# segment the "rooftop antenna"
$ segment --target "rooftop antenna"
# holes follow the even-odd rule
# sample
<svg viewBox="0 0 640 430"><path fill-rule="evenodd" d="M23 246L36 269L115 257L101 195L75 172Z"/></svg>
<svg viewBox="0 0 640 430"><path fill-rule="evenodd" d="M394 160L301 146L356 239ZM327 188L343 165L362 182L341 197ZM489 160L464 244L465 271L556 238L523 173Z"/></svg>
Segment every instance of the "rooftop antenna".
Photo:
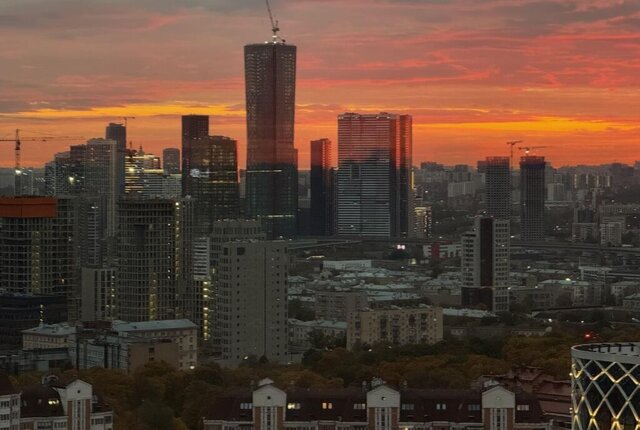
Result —
<svg viewBox="0 0 640 430"><path fill-rule="evenodd" d="M273 33L272 38L272 43L276 43L279 38L277 34L280 30L278 26L278 21L274 19L270 5L270 4L269 0L266 0L267 9L268 11L271 24L271 29Z"/></svg>

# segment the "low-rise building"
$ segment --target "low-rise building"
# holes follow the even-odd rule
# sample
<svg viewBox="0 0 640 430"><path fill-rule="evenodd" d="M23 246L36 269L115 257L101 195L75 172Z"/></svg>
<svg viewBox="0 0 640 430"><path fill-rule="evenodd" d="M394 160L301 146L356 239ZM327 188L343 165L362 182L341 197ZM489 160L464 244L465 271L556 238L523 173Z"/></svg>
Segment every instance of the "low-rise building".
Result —
<svg viewBox="0 0 640 430"><path fill-rule="evenodd" d="M349 314L363 309L368 307L368 296L366 291L346 289L329 289L331 290L316 291L315 296L315 317L320 320L329 320L346 321Z"/></svg>
<svg viewBox="0 0 640 430"><path fill-rule="evenodd" d="M623 300L623 305L624 309L625 309L632 312L640 312L640 293L636 293L626 297Z"/></svg>
<svg viewBox="0 0 640 430"><path fill-rule="evenodd" d="M389 309L369 309L352 313L349 317L347 328L347 348L351 350L358 345L371 345L384 342L396 345L417 344L421 343L434 344L442 340L443 336L443 308L422 305L415 308L403 308L393 307Z"/></svg>
<svg viewBox="0 0 640 430"><path fill-rule="evenodd" d="M273 381L267 379L261 382L255 391L238 389L217 398L204 422L204 430L244 430L277 429L336 430L449 429L453 430L470 429L552 430L552 423L543 414L535 396L520 390L511 391L499 385L474 390L410 389L397 390L381 382L368 390L353 388L331 389L291 389L284 391L273 385Z"/></svg>
<svg viewBox="0 0 640 430"><path fill-rule="evenodd" d="M20 394L8 377L4 373L0 373L0 429L7 430L20 430Z"/></svg>
<svg viewBox="0 0 640 430"><path fill-rule="evenodd" d="M335 340L344 339L346 336L347 323L343 321L320 320L302 321L295 319L289 319L289 346L303 349L307 349L311 347L310 335L314 332L322 333L326 338Z"/></svg>
<svg viewBox="0 0 640 430"><path fill-rule="evenodd" d="M68 347L68 340L70 336L76 332L76 327L72 326L67 323L61 323L57 324L43 325L22 331L23 346L23 350L47 349L64 348Z"/></svg>

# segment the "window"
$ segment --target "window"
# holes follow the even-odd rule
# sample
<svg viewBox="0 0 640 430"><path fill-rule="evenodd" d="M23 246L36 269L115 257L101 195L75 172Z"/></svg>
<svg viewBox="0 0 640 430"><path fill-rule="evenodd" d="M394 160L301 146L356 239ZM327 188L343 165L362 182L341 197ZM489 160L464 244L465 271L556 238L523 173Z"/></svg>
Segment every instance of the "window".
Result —
<svg viewBox="0 0 640 430"><path fill-rule="evenodd" d="M436 410L442 410L442 411L446 410L446 404L444 403L437 403L436 406Z"/></svg>
<svg viewBox="0 0 640 430"><path fill-rule="evenodd" d="M401 406L401 410L409 411L413 411L415 409L414 404L402 404Z"/></svg>
<svg viewBox="0 0 640 430"><path fill-rule="evenodd" d="M517 405L517 411L529 411L529 404L519 404L521 405Z"/></svg>
<svg viewBox="0 0 640 430"><path fill-rule="evenodd" d="M468 407L468 411L480 411L481 407L481 405L479 404L469 404Z"/></svg>
<svg viewBox="0 0 640 430"><path fill-rule="evenodd" d="M241 409L245 410L249 410L252 409L252 403L241 403L240 408Z"/></svg>
<svg viewBox="0 0 640 430"><path fill-rule="evenodd" d="M301 404L299 403L288 403L287 405L287 409L290 410L297 410L301 409Z"/></svg>
<svg viewBox="0 0 640 430"><path fill-rule="evenodd" d="M333 404L330 402L323 402L322 405L322 409L325 410L329 410L333 409Z"/></svg>
<svg viewBox="0 0 640 430"><path fill-rule="evenodd" d="M354 403L353 408L355 410L365 410L366 408L366 404L364 403Z"/></svg>

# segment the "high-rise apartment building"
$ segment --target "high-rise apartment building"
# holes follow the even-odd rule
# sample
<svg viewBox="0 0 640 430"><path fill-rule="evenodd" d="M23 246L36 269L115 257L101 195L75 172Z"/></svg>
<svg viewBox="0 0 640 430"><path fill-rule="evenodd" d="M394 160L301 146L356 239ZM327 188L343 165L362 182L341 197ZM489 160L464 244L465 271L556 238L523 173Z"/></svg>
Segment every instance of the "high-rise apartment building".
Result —
<svg viewBox="0 0 640 430"><path fill-rule="evenodd" d="M545 171L546 165L544 157L538 156L525 156L521 158L520 166L521 176L520 184L521 194L521 230L520 235L522 240L527 241L539 241L544 240L545 233L544 226L545 192Z"/></svg>
<svg viewBox="0 0 640 430"><path fill-rule="evenodd" d="M224 219L233 219L239 216L239 200L237 158L237 142L229 137L221 136L209 136L205 138L194 139L190 141L190 174L186 181L187 187L191 192L190 196L194 198L195 226L199 234L209 234L214 221Z"/></svg>
<svg viewBox="0 0 640 430"><path fill-rule="evenodd" d="M102 203L104 209L103 216L103 237L108 238L115 237L117 226L117 216L116 209L118 200L121 194L119 180L120 182L118 142L104 139L90 139L85 146L81 163L83 168L82 191L87 197L94 198Z"/></svg>
<svg viewBox="0 0 640 430"><path fill-rule="evenodd" d="M116 301L116 275L117 271L113 268L101 268L83 267L81 270L81 307L80 320L85 321L99 321L114 320L117 314Z"/></svg>
<svg viewBox="0 0 640 430"><path fill-rule="evenodd" d="M75 221L73 203L70 199L47 197L0 198L0 284L5 292L52 296L65 296L71 305L77 292L76 261L74 227ZM76 319L75 306L70 306L70 320Z"/></svg>
<svg viewBox="0 0 640 430"><path fill-rule="evenodd" d="M262 220L265 231L269 237L292 237L296 232L297 200L298 196L297 171L297 152L294 146L294 127L296 76L296 47L274 39L274 42L248 45L244 47L247 132L247 151L246 194L247 216Z"/></svg>
<svg viewBox="0 0 640 430"><path fill-rule="evenodd" d="M484 165L485 175L486 209L487 215L502 219L510 219L512 202L511 191L511 171L508 157L487 157Z"/></svg>
<svg viewBox="0 0 640 430"><path fill-rule="evenodd" d="M411 187L412 145L412 116L384 113L363 115L355 113L346 113L338 116L338 192L337 196L338 214L337 228L340 235L353 235L387 237L405 237L413 232L413 195Z"/></svg>
<svg viewBox="0 0 640 430"><path fill-rule="evenodd" d="M166 148L163 150L162 161L162 166L166 174L176 174L180 173L180 149L176 148Z"/></svg>
<svg viewBox="0 0 640 430"><path fill-rule="evenodd" d="M310 147L311 151L310 168L310 189L311 197L310 208L311 234L317 236L332 235L335 223L334 172L332 168L332 142L328 139L320 139L311 142Z"/></svg>
<svg viewBox="0 0 640 430"><path fill-rule="evenodd" d="M510 221L484 216L480 216L475 219L473 231L465 233L462 238L462 255L461 259L462 281L462 304L466 306L473 306L484 304L488 310L496 312L505 312L509 310L509 272L510 257L509 250L510 232Z"/></svg>
<svg viewBox="0 0 640 430"><path fill-rule="evenodd" d="M192 214L192 203L189 199L175 200L125 198L120 201L118 210L120 223L119 242L117 246L118 261L117 290L117 313L119 319L133 322L138 321L191 318L195 307L196 295L191 286Z"/></svg>
<svg viewBox="0 0 640 430"><path fill-rule="evenodd" d="M183 179L182 192L184 197L192 194L191 184L190 180L192 173L192 167L191 163L192 157L191 148L201 140L208 140L209 132L209 117L205 115L187 115L182 117L182 167ZM198 174L195 170L194 174Z"/></svg>
<svg viewBox="0 0 640 430"><path fill-rule="evenodd" d="M287 324L287 286L288 266L287 241L238 241L223 244L219 267L219 291L217 323L221 331L221 358L229 365L237 365L252 357L259 359L263 357L272 362L282 362L287 360L288 329Z"/></svg>

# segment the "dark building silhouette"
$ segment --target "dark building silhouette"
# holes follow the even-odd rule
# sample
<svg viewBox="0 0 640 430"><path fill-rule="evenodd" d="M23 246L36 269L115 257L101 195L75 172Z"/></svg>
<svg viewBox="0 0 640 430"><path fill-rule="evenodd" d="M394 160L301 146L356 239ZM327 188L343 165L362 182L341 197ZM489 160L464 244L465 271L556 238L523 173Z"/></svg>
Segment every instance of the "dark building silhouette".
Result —
<svg viewBox="0 0 640 430"><path fill-rule="evenodd" d="M239 215L239 192L237 162L237 141L221 135L191 140L190 153L190 161L191 173L187 179L191 197L195 198L194 207L196 232L209 235L213 221L225 219L236 219Z"/></svg>
<svg viewBox="0 0 640 430"><path fill-rule="evenodd" d="M7 294L0 294L0 349L21 349L22 345L22 331L36 327L42 324L54 324L68 321L67 297L59 295L46 296L27 294Z"/></svg>
<svg viewBox="0 0 640 430"><path fill-rule="evenodd" d="M338 116L339 159L337 204L338 208L337 225L338 234L387 237L405 237L413 232L413 195L411 187L412 147L412 119L410 115L398 115L383 112L379 114L368 114L346 113Z"/></svg>
<svg viewBox="0 0 640 430"><path fill-rule="evenodd" d="M332 144L330 140L325 138L310 142L311 149L310 162L310 190L311 194L310 211L311 234L319 236L329 235L333 234L335 220L334 195L332 160Z"/></svg>
<svg viewBox="0 0 640 430"><path fill-rule="evenodd" d="M121 196L125 191L125 157L127 153L127 135L126 128L123 124L115 123L110 123L106 128L105 137L106 139L115 141L117 145L118 158L117 167L118 192Z"/></svg>
<svg viewBox="0 0 640 430"><path fill-rule="evenodd" d="M191 170L198 168L192 166L192 147L198 143L198 141L208 139L209 133L209 117L205 115L187 115L182 117L182 192L183 196L191 195L193 191L191 188L192 184L190 180L191 176L199 173Z"/></svg>
<svg viewBox="0 0 640 430"><path fill-rule="evenodd" d="M180 163L180 150L177 148L165 148L163 151L162 161L162 165L165 173L170 174L177 174L181 172Z"/></svg>
<svg viewBox="0 0 640 430"><path fill-rule="evenodd" d="M520 163L521 175L520 188L521 186L521 239L527 241L539 241L544 240L544 215L545 193L545 167L546 165L544 157L538 156L523 156Z"/></svg>
<svg viewBox="0 0 640 430"><path fill-rule="evenodd" d="M297 152L294 147L294 124L296 68L296 47L274 40L274 42L248 45L244 47L245 69L247 135L247 160L246 193L247 216L262 220L265 231L269 237L290 237L296 234L297 195Z"/></svg>
<svg viewBox="0 0 640 430"><path fill-rule="evenodd" d="M486 174L485 179L486 200L487 214L496 218L507 219L511 218L511 185L509 157L487 157L483 166Z"/></svg>

